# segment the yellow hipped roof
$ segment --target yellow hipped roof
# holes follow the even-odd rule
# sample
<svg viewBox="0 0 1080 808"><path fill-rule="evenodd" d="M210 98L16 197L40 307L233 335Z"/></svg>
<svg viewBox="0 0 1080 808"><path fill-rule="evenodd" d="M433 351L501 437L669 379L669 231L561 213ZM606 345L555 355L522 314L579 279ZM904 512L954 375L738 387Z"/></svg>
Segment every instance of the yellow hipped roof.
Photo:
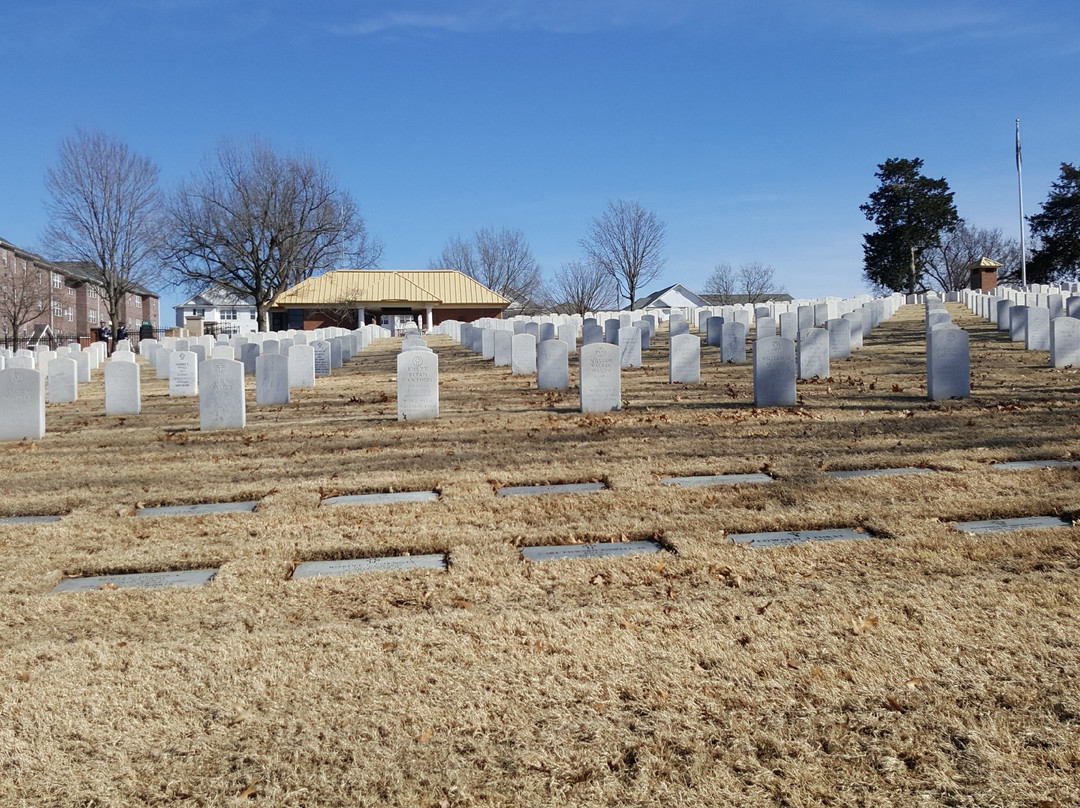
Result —
<svg viewBox="0 0 1080 808"><path fill-rule="evenodd" d="M415 271L367 270L334 270L304 281L280 294L275 301L274 307L347 304L356 306L398 304L506 307L510 302L467 275L453 270L419 270Z"/></svg>

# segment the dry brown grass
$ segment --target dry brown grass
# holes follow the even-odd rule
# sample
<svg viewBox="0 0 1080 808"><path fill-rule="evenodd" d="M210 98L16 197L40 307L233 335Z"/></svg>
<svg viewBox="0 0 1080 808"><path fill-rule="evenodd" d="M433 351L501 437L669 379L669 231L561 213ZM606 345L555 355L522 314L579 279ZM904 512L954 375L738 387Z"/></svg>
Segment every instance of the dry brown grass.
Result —
<svg viewBox="0 0 1080 808"><path fill-rule="evenodd" d="M255 408L251 392L246 431L201 434L194 400L176 400L144 370L144 414L123 419L103 417L101 381L83 387L78 404L48 407L48 436L34 444L3 444L6 514L67 513L60 523L0 527L0 805L417 805L1064 806L1077 804L1080 780L1080 535L1074 528L967 537L949 529L947 519L1074 513L1080 468L997 473L991 460L1079 457L1080 373L1046 368L1046 353L1028 353L951 304L956 319L973 334L973 398L962 403L925 401L921 309L906 306L826 381L800 384L798 409L753 409L750 366L720 366L710 352L699 386L668 386L663 333L641 369L624 372L625 410L607 415L580 415L575 394L544 393L445 340L432 340L441 360L441 419L400 425L394 418L393 342L380 343L288 407ZM49 594L62 576L209 566L222 567L208 588ZM289 581L296 560L448 551L451 570ZM654 536L673 552L654 556L527 564L515 549L523 544ZM732 546L724 532L863 526L877 538L763 550ZM257 513L180 518L133 518L136 506L261 498ZM325 495L435 487L442 493L435 504L318 508ZM501 484L606 480L609 492L544 498L496 498ZM661 476L762 471L778 477L772 484L701 488L663 487ZM929 465L940 474L837 481L825 469Z"/></svg>

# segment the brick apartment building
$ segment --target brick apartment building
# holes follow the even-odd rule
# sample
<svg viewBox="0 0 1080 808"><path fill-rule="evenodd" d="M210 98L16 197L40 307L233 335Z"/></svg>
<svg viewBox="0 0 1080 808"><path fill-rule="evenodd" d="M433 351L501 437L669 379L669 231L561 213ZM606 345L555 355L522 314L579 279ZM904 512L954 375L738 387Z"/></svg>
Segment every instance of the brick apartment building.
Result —
<svg viewBox="0 0 1080 808"><path fill-rule="evenodd" d="M0 340L25 340L47 327L53 336L94 339L98 330L109 318L100 283L96 281L92 265L75 262L51 262L0 238ZM143 322L149 322L155 330L159 328L159 295L138 285L123 301L122 319L129 333L135 336ZM14 306L25 311L26 319L18 334L11 334L11 318L8 313Z"/></svg>

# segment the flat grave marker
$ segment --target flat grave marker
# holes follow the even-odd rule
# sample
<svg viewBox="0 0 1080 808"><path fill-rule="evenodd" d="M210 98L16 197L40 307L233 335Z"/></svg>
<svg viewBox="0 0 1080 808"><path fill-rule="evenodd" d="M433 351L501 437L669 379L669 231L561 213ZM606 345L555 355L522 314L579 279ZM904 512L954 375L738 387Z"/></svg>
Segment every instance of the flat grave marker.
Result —
<svg viewBox="0 0 1080 808"><path fill-rule="evenodd" d="M1080 466L1080 461L1075 461L1052 459L1036 460L1012 461L996 462L991 464L991 468L995 470L1027 470L1072 467Z"/></svg>
<svg viewBox="0 0 1080 808"><path fill-rule="evenodd" d="M1007 532L1025 529L1037 529L1072 526L1071 520L1058 516L1037 516L1035 517L1023 517L992 520L982 520L952 523L952 527L959 531L969 533L984 533Z"/></svg>
<svg viewBox="0 0 1080 808"><path fill-rule="evenodd" d="M869 534L849 528L836 528L832 529L803 531L782 531L739 534L729 534L729 539L738 544L745 544L755 547L771 547L784 546L814 541L853 540L871 538Z"/></svg>
<svg viewBox="0 0 1080 808"><path fill-rule="evenodd" d="M598 542L564 545L538 545L522 547L521 552L524 559L530 561L572 560L619 557L638 554L651 554L664 551L664 547L658 542L651 540L640 540L623 542Z"/></svg>
<svg viewBox="0 0 1080 808"><path fill-rule="evenodd" d="M238 512L253 512L258 505L258 501L243 501L239 502L209 503L201 503L185 505L167 506L162 506L138 509L135 515L139 517L182 516Z"/></svg>
<svg viewBox="0 0 1080 808"><path fill-rule="evenodd" d="M47 523L60 521L63 517L60 515L24 515L20 516L16 516L0 517L0 525L15 524L38 523Z"/></svg>
<svg viewBox="0 0 1080 808"><path fill-rule="evenodd" d="M316 561L304 562L297 565L292 575L292 580L323 576L331 576L378 572L392 572L427 569L441 571L447 571L447 553L438 554L410 555L329 561Z"/></svg>
<svg viewBox="0 0 1080 808"><path fill-rule="evenodd" d="M744 483L764 483L773 482L773 477L763 473L745 473L742 474L702 475L664 478L660 481L665 485L677 485L683 487L694 487L720 485L734 485Z"/></svg>
<svg viewBox="0 0 1080 808"><path fill-rule="evenodd" d="M207 585L214 577L218 569L207 569L111 575L71 578L64 578L51 592L82 592L106 589L195 587Z"/></svg>
<svg viewBox="0 0 1080 808"><path fill-rule="evenodd" d="M606 490L608 486L603 482L591 482L587 483L547 484L512 486L508 486L498 489L497 496L530 496L550 494L583 493Z"/></svg>
<svg viewBox="0 0 1080 808"><path fill-rule="evenodd" d="M438 500L438 491L430 490L422 491L382 492L374 493L338 496L326 498L321 501L321 506L360 505L373 505L390 504L402 502L420 502Z"/></svg>
<svg viewBox="0 0 1080 808"><path fill-rule="evenodd" d="M827 472L828 476L839 478L855 478L873 476L887 476L896 475L936 473L935 469L916 467L901 467L897 468L884 468L849 470L836 470Z"/></svg>

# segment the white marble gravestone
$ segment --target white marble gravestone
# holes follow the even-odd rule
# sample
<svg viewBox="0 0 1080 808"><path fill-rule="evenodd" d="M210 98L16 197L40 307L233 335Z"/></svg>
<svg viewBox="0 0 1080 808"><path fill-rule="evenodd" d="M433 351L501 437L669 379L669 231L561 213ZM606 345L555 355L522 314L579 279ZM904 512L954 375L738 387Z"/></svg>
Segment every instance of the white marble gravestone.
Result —
<svg viewBox="0 0 1080 808"><path fill-rule="evenodd" d="M569 369L568 362L569 350L565 341L553 339L542 341L537 348L537 389L567 389L569 385Z"/></svg>
<svg viewBox="0 0 1080 808"><path fill-rule="evenodd" d="M670 340L669 366L669 383L700 383L700 338L689 333L677 335Z"/></svg>
<svg viewBox="0 0 1080 808"><path fill-rule="evenodd" d="M830 341L828 330L820 328L809 328L801 331L797 351L797 379L810 379L815 377L824 379L829 376Z"/></svg>
<svg viewBox="0 0 1080 808"><path fill-rule="evenodd" d="M933 331L927 335L927 391L929 400L941 400L953 398L968 398L970 394L970 366L969 337L966 331L958 327L946 328Z"/></svg>
<svg viewBox="0 0 1080 808"><path fill-rule="evenodd" d="M329 342L325 340L317 340L310 343L310 347L314 349L314 364L316 377L326 377L331 375L332 369L332 350Z"/></svg>
<svg viewBox="0 0 1080 808"><path fill-rule="evenodd" d="M310 344L298 343L291 346L288 353L288 381L290 389L295 388L315 388L315 350Z"/></svg>
<svg viewBox="0 0 1080 808"><path fill-rule="evenodd" d="M621 377L620 354L618 347L607 343L598 343L581 347L580 354L580 406L582 412L598 412L621 410Z"/></svg>
<svg viewBox="0 0 1080 808"><path fill-rule="evenodd" d="M578 330L576 325L569 323L558 326L558 339L564 342L567 346L569 355L576 354L577 350L577 338Z"/></svg>
<svg viewBox="0 0 1080 808"><path fill-rule="evenodd" d="M47 379L49 403L70 403L78 400L78 367L75 359L61 357L50 361Z"/></svg>
<svg viewBox="0 0 1080 808"><path fill-rule="evenodd" d="M169 395L173 397L198 396L199 392L199 366L196 352L186 350L176 350L170 355L169 380Z"/></svg>
<svg viewBox="0 0 1080 808"><path fill-rule="evenodd" d="M246 425L245 370L243 363L236 360L213 359L205 361L200 371L202 381L199 390L200 429L204 431L223 429L242 429Z"/></svg>
<svg viewBox="0 0 1080 808"><path fill-rule="evenodd" d="M1009 316L1009 330L1011 342L1026 342L1027 335L1028 315L1028 311L1029 307L1025 305L1014 305L1008 310Z"/></svg>
<svg viewBox="0 0 1080 808"><path fill-rule="evenodd" d="M537 357L536 338L530 333L512 334L511 366L513 375L531 375L536 373L537 367Z"/></svg>
<svg viewBox="0 0 1080 808"><path fill-rule="evenodd" d="M673 338L675 336L682 334L688 334L690 330L689 322L681 318L677 319L673 318L669 323L669 337Z"/></svg>
<svg viewBox="0 0 1080 808"><path fill-rule="evenodd" d="M755 406L794 406L796 402L796 376L795 345L794 341L785 337L771 337L757 340L754 344L753 357L753 381Z"/></svg>
<svg viewBox="0 0 1080 808"><path fill-rule="evenodd" d="M708 346L720 347L722 340L722 327L725 322L723 317L711 316L706 318L705 322L706 342Z"/></svg>
<svg viewBox="0 0 1080 808"><path fill-rule="evenodd" d="M399 421L425 420L437 418L439 414L438 355L433 352L413 351L397 355L397 408Z"/></svg>
<svg viewBox="0 0 1080 808"><path fill-rule="evenodd" d="M642 367L642 353L641 330L635 326L627 326L619 328L618 342L620 353L620 362L622 367Z"/></svg>
<svg viewBox="0 0 1080 808"><path fill-rule="evenodd" d="M1025 350L1050 350L1050 312L1048 308L1040 307L1029 307L1027 311L1027 330L1025 336Z"/></svg>
<svg viewBox="0 0 1080 808"><path fill-rule="evenodd" d="M763 338L776 336L776 322L774 318L770 316L763 316L757 318L755 325L755 339L759 339Z"/></svg>
<svg viewBox="0 0 1080 808"><path fill-rule="evenodd" d="M721 340L720 344L721 352L721 361L725 363L741 363L746 361L746 344L747 328L745 324L733 320L729 322L724 322L721 326Z"/></svg>
<svg viewBox="0 0 1080 808"><path fill-rule="evenodd" d="M829 359L849 358L851 354L851 322L842 318L833 318L826 321L826 327L829 337Z"/></svg>
<svg viewBox="0 0 1080 808"><path fill-rule="evenodd" d="M140 379L140 369L135 362L118 362L114 360L106 365L104 372L104 402L106 415L138 415L141 410Z"/></svg>
<svg viewBox="0 0 1080 808"><path fill-rule="evenodd" d="M289 358L276 352L261 354L256 360L256 402L257 406L281 405L290 403L289 369Z"/></svg>
<svg viewBox="0 0 1080 808"><path fill-rule="evenodd" d="M493 359L495 367L506 367L512 365L512 343L514 335L511 331L501 329L495 333L494 340L494 354Z"/></svg>
<svg viewBox="0 0 1080 808"><path fill-rule="evenodd" d="M1080 320L1072 317L1059 317L1052 320L1050 326L1050 366L1059 368L1064 367L1080 367Z"/></svg>
<svg viewBox="0 0 1080 808"><path fill-rule="evenodd" d="M261 344L249 342L245 342L240 345L240 360L244 367L245 374L253 374L255 371L255 364L256 358L261 354Z"/></svg>
<svg viewBox="0 0 1080 808"><path fill-rule="evenodd" d="M169 358L174 351L170 348L162 346L157 349L154 353L155 373L155 377L160 380L169 378L169 372L170 362Z"/></svg>
<svg viewBox="0 0 1080 808"><path fill-rule="evenodd" d="M45 380L40 372L32 369L16 368L8 368L0 371L0 441L16 441L26 439L41 439L45 433Z"/></svg>
<svg viewBox="0 0 1080 808"><path fill-rule="evenodd" d="M77 364L77 375L79 383L89 383L92 379L92 358L89 351L81 351L73 355L73 357Z"/></svg>

